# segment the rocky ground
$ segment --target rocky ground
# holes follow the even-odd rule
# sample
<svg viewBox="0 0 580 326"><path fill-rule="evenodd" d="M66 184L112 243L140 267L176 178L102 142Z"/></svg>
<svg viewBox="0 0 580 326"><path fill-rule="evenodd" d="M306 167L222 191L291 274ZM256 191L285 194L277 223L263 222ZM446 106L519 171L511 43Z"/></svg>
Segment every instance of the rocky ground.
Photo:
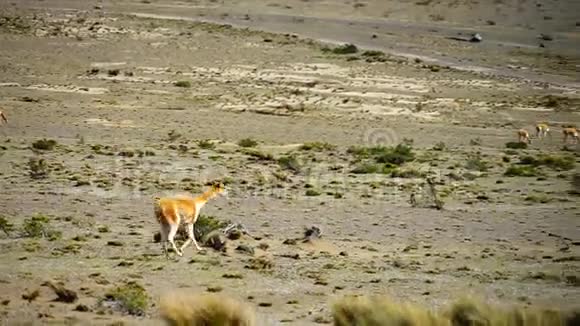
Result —
<svg viewBox="0 0 580 326"><path fill-rule="evenodd" d="M574 187L579 145L562 143L561 127L578 123L578 50L571 45L579 36L572 1L520 7L495 1L500 13L469 1L418 1L378 8L379 1L355 2L288 1L284 4L244 1L225 4L215 1L78 2L47 1L2 2L0 21L0 106L10 121L0 126L0 301L0 319L5 326L33 320L39 323L157 324L156 299L165 291L178 288L224 293L254 304L262 325L288 324L305 325L330 322L328 302L343 294L385 294L437 308L464 294L474 294L491 302L569 307L580 304L578 189ZM230 196L216 199L203 208L203 217L243 224L249 233L227 241L225 251L187 249L183 258L166 260L153 235L159 230L151 210L154 196L178 193L201 193L213 179L225 182ZM533 135L533 124L544 121L552 125L552 136L520 149L515 130L525 128ZM482 44L455 41L441 36L471 31L475 25L488 32ZM303 243L304 229L317 226L322 236ZM379 22L390 29L370 32ZM551 36L553 41L537 39L539 32ZM338 40L358 46L336 46ZM204 19L236 26L199 21Z"/></svg>

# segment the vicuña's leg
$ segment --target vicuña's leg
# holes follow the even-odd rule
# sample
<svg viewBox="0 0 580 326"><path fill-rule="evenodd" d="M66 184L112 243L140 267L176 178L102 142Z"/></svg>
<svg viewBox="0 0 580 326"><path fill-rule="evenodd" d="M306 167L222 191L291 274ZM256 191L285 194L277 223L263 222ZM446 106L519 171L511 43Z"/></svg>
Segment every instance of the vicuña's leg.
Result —
<svg viewBox="0 0 580 326"><path fill-rule="evenodd" d="M161 225L160 236L160 240L162 244L162 248L165 255L168 260L169 258L169 256L167 248L168 235L170 230L170 228L167 224L163 223Z"/></svg>
<svg viewBox="0 0 580 326"><path fill-rule="evenodd" d="M171 244L173 248L173 250L178 254L176 255L182 256L183 254L176 246L176 245L174 241L174 237L176 236L179 226L179 224L170 224L170 230L168 236L168 240Z"/></svg>
<svg viewBox="0 0 580 326"><path fill-rule="evenodd" d="M187 223L186 225L187 235L188 233L188 238L184 243L180 249L181 249L182 253L186 247L193 241L195 241L195 240L192 236L193 224L191 223Z"/></svg>
<svg viewBox="0 0 580 326"><path fill-rule="evenodd" d="M194 229L194 223L192 223L190 227L191 228L188 228L189 237L191 238L197 250L203 250L198 244L195 238Z"/></svg>

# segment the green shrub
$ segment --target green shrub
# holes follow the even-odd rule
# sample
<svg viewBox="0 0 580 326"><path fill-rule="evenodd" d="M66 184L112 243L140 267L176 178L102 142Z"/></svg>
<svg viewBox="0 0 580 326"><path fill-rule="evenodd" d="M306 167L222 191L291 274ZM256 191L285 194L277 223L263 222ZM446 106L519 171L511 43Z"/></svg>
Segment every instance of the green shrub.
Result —
<svg viewBox="0 0 580 326"><path fill-rule="evenodd" d="M548 203L552 201L552 198L542 194L543 195L530 195L525 198L525 202L526 201L537 203Z"/></svg>
<svg viewBox="0 0 580 326"><path fill-rule="evenodd" d="M300 172L302 167L301 163L298 159L296 155L292 154L292 155L283 156L278 159L278 164L282 167L286 169L291 170L295 172Z"/></svg>
<svg viewBox="0 0 580 326"><path fill-rule="evenodd" d="M40 139L42 140L38 140L32 143L32 147L35 149L42 150L52 150L57 144L57 142L55 140L51 139Z"/></svg>
<svg viewBox="0 0 580 326"><path fill-rule="evenodd" d="M41 158L40 159L34 158L30 158L28 162L29 173L30 177L34 179L38 179L47 178L49 174L50 170L45 160Z"/></svg>
<svg viewBox="0 0 580 326"><path fill-rule="evenodd" d="M215 230L226 227L229 223L229 221L221 221L214 216L200 214L195 224L194 230L196 239L203 239L206 235Z"/></svg>
<svg viewBox="0 0 580 326"><path fill-rule="evenodd" d="M558 171L566 170L570 170L574 169L576 163L574 157L570 156L541 155L537 158L530 156L524 156L520 158L519 164L530 165L535 167L542 166L546 166L555 170L560 170Z"/></svg>
<svg viewBox="0 0 580 326"><path fill-rule="evenodd" d="M436 151L443 151L447 149L447 147L445 143L443 142L438 142L438 143L434 145L432 149Z"/></svg>
<svg viewBox="0 0 580 326"><path fill-rule="evenodd" d="M574 157L570 156L559 156L543 155L538 158L539 164L549 167L555 170L571 170L575 168L576 163Z"/></svg>
<svg viewBox="0 0 580 326"><path fill-rule="evenodd" d="M246 148L250 147L254 147L258 145L258 143L256 140L249 138L243 138L245 139L241 139L238 143L238 146L242 147L246 147Z"/></svg>
<svg viewBox="0 0 580 326"><path fill-rule="evenodd" d="M318 191L313 189L307 189L305 193L306 196L318 196L322 194Z"/></svg>
<svg viewBox="0 0 580 326"><path fill-rule="evenodd" d="M381 51L373 50L367 50L362 53L362 56L369 57L380 57L385 55L385 53Z"/></svg>
<svg viewBox="0 0 580 326"><path fill-rule="evenodd" d="M331 48L325 47L321 50L324 52L330 52L330 53L343 55L344 54L353 54L358 52L358 48L353 44L345 44L334 48Z"/></svg>
<svg viewBox="0 0 580 326"><path fill-rule="evenodd" d="M327 151L333 150L337 147L336 146L325 142L307 142L300 146L300 149L303 150L308 151L312 150L317 151L324 151L329 150Z"/></svg>
<svg viewBox="0 0 580 326"><path fill-rule="evenodd" d="M422 172L418 170L410 168L406 168L408 169L394 169L391 174L391 177L406 178L421 178L425 177L425 173Z"/></svg>
<svg viewBox="0 0 580 326"><path fill-rule="evenodd" d="M49 222L49 218L46 216L38 214L29 218L25 219L23 225L23 229L25 236L35 238L39 237L43 237L47 235L47 226Z"/></svg>
<svg viewBox="0 0 580 326"><path fill-rule="evenodd" d="M14 230L14 228L13 224L8 221L5 217L1 216L0 217L0 230L4 232L7 235Z"/></svg>
<svg viewBox="0 0 580 326"><path fill-rule="evenodd" d="M393 165L389 164L375 163L370 162L366 162L360 164L351 170L350 172L356 174L388 174L392 173L395 168Z"/></svg>
<svg viewBox="0 0 580 326"><path fill-rule="evenodd" d="M274 159L273 155L269 153L265 153L258 150L252 149L246 149L248 150L244 150L243 153L250 156L255 158L259 160L270 161L274 160Z"/></svg>
<svg viewBox="0 0 580 326"><path fill-rule="evenodd" d="M521 142L508 142L505 144L506 148L513 149L527 149L528 145L527 143Z"/></svg>
<svg viewBox="0 0 580 326"><path fill-rule="evenodd" d="M535 167L527 165L510 165L504 174L504 175L512 177L514 176L531 177L538 176L538 172L535 168Z"/></svg>
<svg viewBox="0 0 580 326"><path fill-rule="evenodd" d="M208 140L200 140L198 141L197 142L199 147L203 149L213 149L215 148L215 144L212 141Z"/></svg>
<svg viewBox="0 0 580 326"><path fill-rule="evenodd" d="M191 87L191 82L189 81L178 81L173 84L177 87L187 88Z"/></svg>
<svg viewBox="0 0 580 326"><path fill-rule="evenodd" d="M120 286L109 292L105 296L105 301L113 301L125 312L132 315L144 315L148 305L148 297L145 289L140 285L134 282L130 282L121 286Z"/></svg>
<svg viewBox="0 0 580 326"><path fill-rule="evenodd" d="M488 170L488 164L483 160L479 154L474 154L476 155L471 155L468 159L466 163L466 169L471 170L473 170L483 172Z"/></svg>
<svg viewBox="0 0 580 326"><path fill-rule="evenodd" d="M386 163L396 165L400 165L415 160L415 155L410 144L401 143L394 147L377 146L371 147L350 147L346 152L361 158L373 158L378 163Z"/></svg>

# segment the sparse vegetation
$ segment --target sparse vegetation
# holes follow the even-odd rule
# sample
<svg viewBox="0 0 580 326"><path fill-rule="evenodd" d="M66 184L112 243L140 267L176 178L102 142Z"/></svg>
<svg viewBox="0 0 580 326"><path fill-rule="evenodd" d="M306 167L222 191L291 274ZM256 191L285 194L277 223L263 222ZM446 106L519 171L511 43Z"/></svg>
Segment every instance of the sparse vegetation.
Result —
<svg viewBox="0 0 580 326"><path fill-rule="evenodd" d="M361 159L366 158L373 158L377 163L381 163L395 165L400 165L415 160L415 155L410 144L401 143L394 147L374 146L376 147L351 147L346 151Z"/></svg>
<svg viewBox="0 0 580 326"><path fill-rule="evenodd" d="M536 203L548 203L552 201L553 199L550 197L544 194L532 194L534 195L530 195L526 196L525 201Z"/></svg>
<svg viewBox="0 0 580 326"><path fill-rule="evenodd" d="M393 172L396 168L396 166L389 164L366 162L358 165L349 172L356 174L389 174Z"/></svg>
<svg viewBox="0 0 580 326"><path fill-rule="evenodd" d="M318 191L314 189L307 189L305 193L306 196L318 196L322 194Z"/></svg>
<svg viewBox="0 0 580 326"><path fill-rule="evenodd" d="M391 176L397 178L421 178L425 177L425 173L413 168L407 168L403 169L399 168L395 168L391 173Z"/></svg>
<svg viewBox="0 0 580 326"><path fill-rule="evenodd" d="M177 87L186 88L190 88L191 86L191 82L189 81L178 81L173 84Z"/></svg>
<svg viewBox="0 0 580 326"><path fill-rule="evenodd" d="M238 146L243 147L249 148L250 147L254 147L258 145L258 142L255 140L251 138L243 138L245 139L241 139L238 143Z"/></svg>
<svg viewBox="0 0 580 326"><path fill-rule="evenodd" d="M202 149L214 149L216 145L215 144L215 143L210 140L198 140L197 142L198 146Z"/></svg>
<svg viewBox="0 0 580 326"><path fill-rule="evenodd" d="M225 295L212 293L208 294L194 294L183 292L173 292L165 295L161 298L159 307L161 316L167 325L172 326L184 325L241 326L255 326L255 318L254 311L247 306Z"/></svg>
<svg viewBox="0 0 580 326"><path fill-rule="evenodd" d="M520 159L520 164L529 165L536 167L545 166L558 171L565 171L574 169L576 163L574 157L569 156L545 155L541 155L536 158L529 156L525 156Z"/></svg>
<svg viewBox="0 0 580 326"><path fill-rule="evenodd" d="M356 45L352 44L345 44L340 46L332 48L327 47L323 47L321 51L340 55L350 54L354 54L358 52L359 51Z"/></svg>
<svg viewBox="0 0 580 326"><path fill-rule="evenodd" d="M148 296L146 290L140 285L135 282L128 282L128 283L118 287L107 293L102 301L103 302L112 302L114 307L120 308L123 312L133 315L144 315L148 305Z"/></svg>
<svg viewBox="0 0 580 326"><path fill-rule="evenodd" d="M30 158L28 162L29 174L31 178L36 179L42 179L48 177L50 169L49 169L48 165L44 159L42 158Z"/></svg>
<svg viewBox="0 0 580 326"><path fill-rule="evenodd" d="M8 221L8 219L3 216L0 216L0 231L4 232L8 237L10 234L14 229L14 225Z"/></svg>
<svg viewBox="0 0 580 326"><path fill-rule="evenodd" d="M511 177L519 176L526 177L531 177L538 176L539 174L537 170L532 166L522 165L517 165L511 164L508 168L504 174L505 175Z"/></svg>
<svg viewBox="0 0 580 326"><path fill-rule="evenodd" d="M445 143L443 142L439 142L433 146L433 150L438 151L443 151L447 149L447 147Z"/></svg>
<svg viewBox="0 0 580 326"><path fill-rule="evenodd" d="M42 237L51 240L55 240L60 238L62 234L60 231L56 231L51 229L49 225L50 221L49 217L41 214L37 214L25 219L22 228L24 237L38 238Z"/></svg>
<svg viewBox="0 0 580 326"><path fill-rule="evenodd" d="M274 156L272 154L263 152L255 149L247 149L243 151L243 153L252 157L259 160L268 161L272 161L274 160Z"/></svg>
<svg viewBox="0 0 580 326"><path fill-rule="evenodd" d="M300 172L302 168L302 164L299 160L297 156L298 155L292 154L290 155L283 156L278 159L278 163L282 168L290 170L296 172Z"/></svg>
<svg viewBox="0 0 580 326"><path fill-rule="evenodd" d="M215 230L217 230L226 226L229 224L229 221L220 221L217 217L208 215L200 214L194 228L195 234L196 239L203 239L206 235Z"/></svg>
<svg viewBox="0 0 580 326"><path fill-rule="evenodd" d="M505 144L506 148L513 149L527 149L528 145L527 143L521 142L508 142Z"/></svg>
<svg viewBox="0 0 580 326"><path fill-rule="evenodd" d="M488 170L488 165L483 159L480 154L472 154L468 159L465 166L467 170L471 170L483 172Z"/></svg>
<svg viewBox="0 0 580 326"><path fill-rule="evenodd" d="M314 151L329 151L333 150L337 147L333 145L325 142L307 142L300 146L301 151L302 150L309 151L313 150Z"/></svg>
<svg viewBox="0 0 580 326"><path fill-rule="evenodd" d="M32 143L32 147L35 149L40 150L45 150L50 151L48 150L53 150L57 143L55 140L51 139L41 139Z"/></svg>

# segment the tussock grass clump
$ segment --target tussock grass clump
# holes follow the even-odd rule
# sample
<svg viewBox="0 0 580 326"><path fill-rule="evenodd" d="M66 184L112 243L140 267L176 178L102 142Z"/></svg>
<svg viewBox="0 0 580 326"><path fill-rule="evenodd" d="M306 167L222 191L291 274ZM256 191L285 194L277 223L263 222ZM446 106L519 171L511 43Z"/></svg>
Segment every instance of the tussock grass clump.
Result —
<svg viewBox="0 0 580 326"><path fill-rule="evenodd" d="M184 326L188 325L201 326L251 326L256 325L255 319L255 315L251 308L225 295L212 293L208 294L193 294L182 292L172 292L162 296L159 305L161 317L168 326Z"/></svg>
<svg viewBox="0 0 580 326"><path fill-rule="evenodd" d="M177 87L188 88L192 87L191 86L191 82L189 81L178 81L173 84Z"/></svg>
<svg viewBox="0 0 580 326"><path fill-rule="evenodd" d="M57 144L57 142L55 140L51 139L41 139L32 143L32 147L35 149L42 150L52 150Z"/></svg>
<svg viewBox="0 0 580 326"><path fill-rule="evenodd" d="M529 165L536 167L541 166L546 166L554 170L565 171L574 169L576 163L574 157L570 156L566 156L550 155L541 155L537 158L530 156L525 156L520 159L520 164Z"/></svg>
<svg viewBox="0 0 580 326"><path fill-rule="evenodd" d="M512 164L514 165L509 166L505 173L503 174L506 176L513 177L517 176L526 177L531 177L538 176L539 174L535 167L527 165L518 165Z"/></svg>
<svg viewBox="0 0 580 326"><path fill-rule="evenodd" d="M526 308L514 307L510 309L501 309L470 299L460 299L440 314L449 319L452 325L478 325L527 326L572 325L574 318L578 318L577 312L575 316L572 314L553 309L533 308Z"/></svg>
<svg viewBox="0 0 580 326"><path fill-rule="evenodd" d="M397 168L391 164L374 163L370 162L366 162L360 164L353 168L350 172L356 174L390 174Z"/></svg>
<svg viewBox="0 0 580 326"><path fill-rule="evenodd" d="M302 163L301 163L296 155L292 154L293 155L289 155L283 156L278 159L278 163L282 168L290 170L296 172L300 172L302 168Z"/></svg>
<svg viewBox="0 0 580 326"><path fill-rule="evenodd" d="M538 194L536 195L530 195L526 196L525 201L529 202L538 203L548 203L552 201L554 199L544 194Z"/></svg>
<svg viewBox="0 0 580 326"><path fill-rule="evenodd" d="M3 216L0 216L0 231L4 232L8 237L11 231L12 232L14 229L14 225L8 221L8 219Z"/></svg>
<svg viewBox="0 0 580 326"><path fill-rule="evenodd" d="M349 148L346 152L354 155L359 158L372 158L378 163L386 163L396 165L400 165L415 160L415 154L412 150L412 146L409 144L403 143L393 147L378 146L368 147L358 147L354 146Z"/></svg>
<svg viewBox="0 0 580 326"><path fill-rule="evenodd" d="M448 307L436 312L432 312L418 305L406 303L397 303L387 297L343 297L332 305L332 313L335 326L350 326L354 325L375 326L398 326L402 325L411 326L552 326L562 326L575 325L580 317L580 311L565 311L554 309L535 307L527 308L515 307L503 309L485 304L477 300L466 298L458 300Z"/></svg>
<svg viewBox="0 0 580 326"><path fill-rule="evenodd" d="M488 164L482 159L481 155L477 154L472 154L468 159L465 166L467 170L472 170L477 171L484 172L488 170Z"/></svg>
<svg viewBox="0 0 580 326"><path fill-rule="evenodd" d="M265 161L272 161L274 160L274 156L272 154L263 152L255 149L244 149L243 153L255 159Z"/></svg>
<svg viewBox="0 0 580 326"><path fill-rule="evenodd" d="M323 47L322 50L323 52L328 53L343 55L346 54L354 54L358 52L359 50L357 46L353 44L344 44L337 47L331 48L327 47Z"/></svg>
<svg viewBox="0 0 580 326"><path fill-rule="evenodd" d="M527 143L521 142L508 142L505 144L506 148L513 149L527 149L528 145Z"/></svg>
<svg viewBox="0 0 580 326"><path fill-rule="evenodd" d="M307 142L300 146L300 149L306 151L330 151L336 149L336 146L325 142Z"/></svg>
<svg viewBox="0 0 580 326"><path fill-rule="evenodd" d="M30 177L34 179L40 179L47 178L50 172L50 169L48 165L44 159L30 158L28 162L29 174Z"/></svg>
<svg viewBox="0 0 580 326"><path fill-rule="evenodd" d="M313 189L307 189L305 193L306 196L317 196L321 195L321 192L317 190Z"/></svg>
<svg viewBox="0 0 580 326"><path fill-rule="evenodd" d="M354 325L369 326L403 325L412 326L450 326L449 321L429 311L414 305L397 303L386 297L346 296L335 302L332 306L332 315L335 326L350 326Z"/></svg>
<svg viewBox="0 0 580 326"><path fill-rule="evenodd" d="M114 306L131 315L143 315L148 305L148 296L145 289L140 285L134 282L130 282L114 289L105 295L105 299L103 301L113 302Z"/></svg>
<svg viewBox="0 0 580 326"><path fill-rule="evenodd" d="M258 145L258 142L255 140L251 138L243 138L245 139L241 139L238 143L238 146L243 147L249 148L250 147L254 147Z"/></svg>
<svg viewBox="0 0 580 326"><path fill-rule="evenodd" d="M46 216L41 214L37 214L24 220L22 228L23 234L25 237L36 238L47 238L52 241L58 239L62 236L62 232L51 229L49 225L50 219Z"/></svg>
<svg viewBox="0 0 580 326"><path fill-rule="evenodd" d="M216 145L210 140L200 140L196 142L201 149L214 149Z"/></svg>
<svg viewBox="0 0 580 326"><path fill-rule="evenodd" d="M196 221L194 230L196 239L201 239L211 232L218 229L226 227L229 223L229 221L220 221L217 217L213 216L206 215L200 214L197 221Z"/></svg>

